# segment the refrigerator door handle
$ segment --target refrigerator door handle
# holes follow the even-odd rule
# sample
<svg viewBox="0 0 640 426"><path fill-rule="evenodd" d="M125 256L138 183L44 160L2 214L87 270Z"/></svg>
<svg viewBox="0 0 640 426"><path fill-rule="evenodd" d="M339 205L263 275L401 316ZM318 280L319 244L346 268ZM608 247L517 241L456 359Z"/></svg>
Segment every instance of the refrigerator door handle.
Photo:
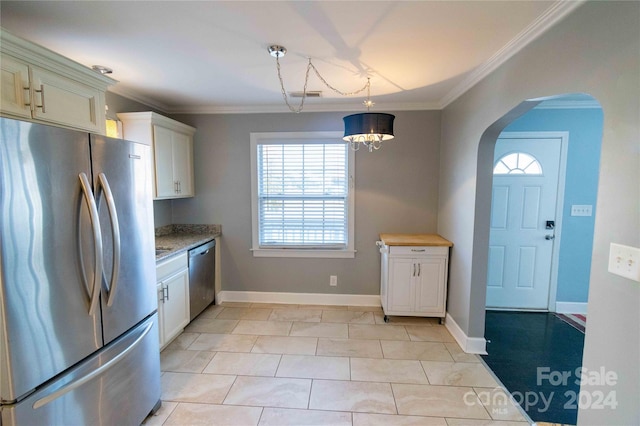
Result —
<svg viewBox="0 0 640 426"><path fill-rule="evenodd" d="M101 284L103 269L103 254L102 237L100 229L99 219L97 207L93 194L91 190L91 185L86 174L82 172L79 177L84 198L89 212L94 242L95 268L93 280L93 290L90 295L90 302L88 314L91 316L95 315L101 289Z"/></svg>
<svg viewBox="0 0 640 426"><path fill-rule="evenodd" d="M111 227L113 242L113 259L111 279L110 285L107 289L108 293L107 306L112 306L116 292L119 277L121 254L121 243L117 212L113 195L107 178L103 172L98 175L98 182L104 193L108 209Z"/></svg>
<svg viewBox="0 0 640 426"><path fill-rule="evenodd" d="M104 373L109 369L113 367L138 345L153 327L154 322L149 322L145 327L137 331L139 334L131 344L111 359L88 374L82 376L64 385L53 392L35 401L33 405L33 409L37 409L92 380Z"/></svg>

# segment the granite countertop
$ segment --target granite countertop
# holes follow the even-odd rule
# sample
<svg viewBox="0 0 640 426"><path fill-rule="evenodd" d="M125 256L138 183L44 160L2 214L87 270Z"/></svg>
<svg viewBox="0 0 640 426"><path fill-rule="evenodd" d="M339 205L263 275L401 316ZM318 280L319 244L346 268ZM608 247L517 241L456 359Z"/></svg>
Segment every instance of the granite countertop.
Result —
<svg viewBox="0 0 640 426"><path fill-rule="evenodd" d="M176 225L174 224L156 228L155 233L156 261L160 261L188 250L208 242L221 235L221 225Z"/></svg>
<svg viewBox="0 0 640 426"><path fill-rule="evenodd" d="M446 246L450 247L454 244L437 234L380 234L380 238L385 245L392 246Z"/></svg>

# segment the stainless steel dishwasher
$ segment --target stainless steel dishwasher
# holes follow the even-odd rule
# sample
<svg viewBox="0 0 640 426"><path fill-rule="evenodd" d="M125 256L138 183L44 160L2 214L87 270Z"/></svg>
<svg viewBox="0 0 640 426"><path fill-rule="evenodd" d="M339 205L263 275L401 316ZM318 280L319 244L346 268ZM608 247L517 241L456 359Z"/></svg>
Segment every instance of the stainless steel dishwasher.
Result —
<svg viewBox="0 0 640 426"><path fill-rule="evenodd" d="M209 242L188 251L189 265L189 287L190 309L190 319L192 320L197 316L208 306L214 302L215 292L215 239Z"/></svg>

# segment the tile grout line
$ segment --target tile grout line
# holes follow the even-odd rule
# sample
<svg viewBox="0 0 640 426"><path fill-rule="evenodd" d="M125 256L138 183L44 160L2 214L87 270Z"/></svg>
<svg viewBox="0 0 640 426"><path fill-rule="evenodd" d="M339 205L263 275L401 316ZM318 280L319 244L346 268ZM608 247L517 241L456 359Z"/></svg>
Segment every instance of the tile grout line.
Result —
<svg viewBox="0 0 640 426"><path fill-rule="evenodd" d="M482 401L479 394L475 387L471 387L471 388L476 396L477 400L478 400L485 411L489 417L492 421L496 421L496 420L491 414L488 409Z"/></svg>
<svg viewBox="0 0 640 426"><path fill-rule="evenodd" d="M278 371L282 362L282 357L283 359L284 354L279 354L279 357L278 364L274 372L274 378L277 377Z"/></svg>
<svg viewBox="0 0 640 426"><path fill-rule="evenodd" d="M399 412L396 398L393 386L391 382L387 383L389 384L391 391L393 399L396 412L395 414L400 416Z"/></svg>
<svg viewBox="0 0 640 426"><path fill-rule="evenodd" d="M427 372L425 368L422 360L418 360L423 371L425 375L426 380L428 385L431 385L431 381L429 379Z"/></svg>
<svg viewBox="0 0 640 426"><path fill-rule="evenodd" d="M316 379L311 379L311 385L310 383L309 393L307 401L307 409L311 409L310 406L311 395L313 391L313 387L315 380Z"/></svg>
<svg viewBox="0 0 640 426"><path fill-rule="evenodd" d="M261 420L262 420L263 414L264 416L265 407L261 407L261 412L257 422L256 425L257 426L259 425Z"/></svg>
<svg viewBox="0 0 640 426"><path fill-rule="evenodd" d="M177 408L180 404L179 402L178 402L169 413L162 423L163 426L166 422L167 422L169 418Z"/></svg>

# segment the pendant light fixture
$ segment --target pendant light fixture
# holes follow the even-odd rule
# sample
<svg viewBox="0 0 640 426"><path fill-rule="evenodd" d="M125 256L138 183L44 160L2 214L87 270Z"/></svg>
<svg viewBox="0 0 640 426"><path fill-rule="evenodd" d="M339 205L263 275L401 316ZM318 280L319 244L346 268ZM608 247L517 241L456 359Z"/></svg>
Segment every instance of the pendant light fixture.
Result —
<svg viewBox="0 0 640 426"><path fill-rule="evenodd" d="M277 71L283 98L290 111L298 113L303 110L305 100L308 96L307 86L310 70L313 69L316 75L326 87L343 96L352 96L367 90L367 98L364 102L368 112L349 115L343 118L345 127L344 140L350 144L351 148L355 151L359 150L361 144L365 145L370 152L380 149L383 141L394 139L393 129L394 115L385 113L372 113L368 111L374 104L370 99L370 78L361 89L351 92L343 92L330 85L320 74L309 57L305 77L304 87L301 96L301 101L298 107L291 106L282 78L279 59L285 55L287 51L285 47L278 45L272 45L268 47L269 54L276 59Z"/></svg>
<svg viewBox="0 0 640 426"><path fill-rule="evenodd" d="M355 151L359 150L361 144L365 145L370 152L380 149L382 145L382 141L394 139L393 126L395 115L384 113L369 113L370 107L375 104L370 100L370 84L368 79L367 90L367 99L363 102L367 109L366 113L353 114L343 118L345 126L345 131L343 139L350 144L351 148Z"/></svg>

